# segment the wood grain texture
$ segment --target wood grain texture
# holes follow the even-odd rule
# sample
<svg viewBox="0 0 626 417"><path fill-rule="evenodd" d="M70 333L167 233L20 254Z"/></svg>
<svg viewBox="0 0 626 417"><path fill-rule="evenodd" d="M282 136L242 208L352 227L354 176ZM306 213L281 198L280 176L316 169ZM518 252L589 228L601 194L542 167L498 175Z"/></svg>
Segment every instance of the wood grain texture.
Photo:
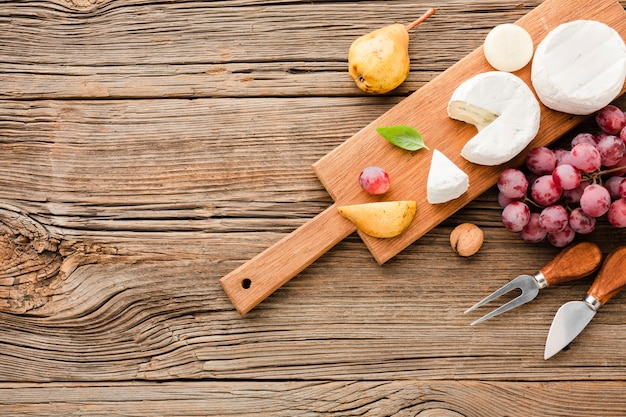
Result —
<svg viewBox="0 0 626 417"><path fill-rule="evenodd" d="M141 382L106 384L83 383L68 387L61 384L34 384L0 385L0 406L12 407L24 416L55 415L107 416L150 415L185 416L273 416L287 417L336 415L351 416L481 417L487 415L516 415L522 410L525 415L541 415L545 413L557 417L585 417L591 415L602 415L626 408L626 402L623 398L623 384L615 382L565 382L546 384L529 382L511 383L504 382L448 381L423 382L410 381L366 381L258 382L166 382L157 386ZM43 407L36 398L46 393L51 401Z"/></svg>
<svg viewBox="0 0 626 417"><path fill-rule="evenodd" d="M516 275L536 272L559 251L545 243L530 246L502 228L493 187L383 266L379 266L356 234L350 235L242 319L219 286L219 279L333 204L310 165L479 45L491 26L516 20L542 2L505 0L413 2L176 2L59 0L35 2L2 2L0 21L0 414L8 416L61 415L212 415L504 416L522 408L528 415L611 416L624 414L626 297L622 292L608 302L570 348L546 362L541 357L552 316L563 302L581 298L592 284L590 278L546 289L531 303L475 327L468 326L477 316L462 314L465 309ZM361 93L347 76L345 51L356 35L420 13L429 6L438 7L438 17L412 36L411 54L419 56L406 84L389 96L375 97ZM456 256L447 242L452 227L469 220L485 230L485 243L479 254L467 259ZM601 222L591 238L605 254L626 241L626 232Z"/></svg>
<svg viewBox="0 0 626 417"><path fill-rule="evenodd" d="M59 0L39 3L7 2L0 16L0 60L3 64L3 76L0 82L0 98L32 98L51 97L70 98L93 97L136 98L188 97L347 96L364 95L354 85L347 72L347 49L354 38L385 24L407 21L423 12L428 5L414 2L385 2L381 14L381 5L364 2L274 2L270 4L252 1L192 2L179 1L152 4L148 1L92 1L86 10L77 9L68 1ZM513 22L541 3L537 0L514 4L510 1L455 1L436 1L437 19L420 28L411 38L410 53L420 64L413 68L410 79L393 94L404 94L415 89L480 45L489 29L502 21ZM423 45L438 45L434 49Z"/></svg>

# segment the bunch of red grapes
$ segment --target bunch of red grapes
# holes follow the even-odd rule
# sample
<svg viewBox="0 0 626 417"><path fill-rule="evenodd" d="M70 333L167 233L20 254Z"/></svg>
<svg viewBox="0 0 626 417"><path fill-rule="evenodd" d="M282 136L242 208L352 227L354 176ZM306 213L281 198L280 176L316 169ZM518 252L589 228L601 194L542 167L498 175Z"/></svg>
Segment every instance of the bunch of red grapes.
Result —
<svg viewBox="0 0 626 417"><path fill-rule="evenodd" d="M502 217L503 224L508 230L519 233L524 242L538 243L546 238L556 247L563 247L572 242L577 234L590 234L595 228L597 219L605 215L609 223L618 228L626 228L626 113L616 106L610 105L596 112L595 119L600 132L595 134L579 133L571 140L570 149L540 147L530 150L525 161L525 169L505 169L498 178L499 204L503 208Z"/></svg>

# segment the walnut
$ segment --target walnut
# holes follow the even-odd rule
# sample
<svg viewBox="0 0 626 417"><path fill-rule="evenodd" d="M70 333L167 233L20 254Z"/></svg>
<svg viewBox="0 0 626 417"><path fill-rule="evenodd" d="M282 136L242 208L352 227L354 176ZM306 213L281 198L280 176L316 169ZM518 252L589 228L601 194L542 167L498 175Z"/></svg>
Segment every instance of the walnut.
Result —
<svg viewBox="0 0 626 417"><path fill-rule="evenodd" d="M459 255L465 257L471 256L478 252L482 245L484 240L484 233L479 227L471 223L464 223L457 226L450 234L450 243L454 251Z"/></svg>

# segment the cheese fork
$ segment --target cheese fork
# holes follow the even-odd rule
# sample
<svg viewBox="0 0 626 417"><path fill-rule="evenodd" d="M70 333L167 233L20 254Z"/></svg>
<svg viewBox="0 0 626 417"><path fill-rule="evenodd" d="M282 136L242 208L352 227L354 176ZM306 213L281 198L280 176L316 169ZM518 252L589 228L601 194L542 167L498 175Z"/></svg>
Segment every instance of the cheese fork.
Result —
<svg viewBox="0 0 626 417"><path fill-rule="evenodd" d="M570 281L583 278L593 273L599 266L602 260L602 253L596 244L589 242L582 242L564 249L560 252L546 265L533 275L520 275L506 284L465 311L466 314L486 304L515 289L519 289L521 294L470 324L474 325L533 300L537 295L540 289Z"/></svg>

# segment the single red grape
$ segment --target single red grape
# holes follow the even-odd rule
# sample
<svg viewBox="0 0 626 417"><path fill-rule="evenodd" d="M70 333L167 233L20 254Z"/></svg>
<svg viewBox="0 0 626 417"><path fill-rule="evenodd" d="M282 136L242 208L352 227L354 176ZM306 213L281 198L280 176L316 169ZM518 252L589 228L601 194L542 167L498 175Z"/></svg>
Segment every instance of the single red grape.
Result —
<svg viewBox="0 0 626 417"><path fill-rule="evenodd" d="M556 156L553 151L546 147L538 147L530 150L526 157L525 161L526 165L530 171L538 175L545 175L551 173L556 166L557 160Z"/></svg>
<svg viewBox="0 0 626 417"><path fill-rule="evenodd" d="M571 165L567 164L563 164L556 167L552 173L552 177L555 184L559 187L564 190L570 190L575 188L579 186L581 181L581 175L580 171Z"/></svg>
<svg viewBox="0 0 626 417"><path fill-rule="evenodd" d="M596 219L588 215L579 207L577 207L570 213L569 218L569 224L572 229L577 233L582 234L588 234L592 232L595 228L596 223Z"/></svg>
<svg viewBox="0 0 626 417"><path fill-rule="evenodd" d="M545 208L541 211L539 218L541 226L549 233L554 233L559 232L565 229L568 224L569 218L567 211L563 206L559 205L553 205Z"/></svg>
<svg viewBox="0 0 626 417"><path fill-rule="evenodd" d="M597 144L597 140L595 136L589 133L579 133L572 139L570 143L572 148L578 144L582 143L586 143L590 144L594 146Z"/></svg>
<svg viewBox="0 0 626 417"><path fill-rule="evenodd" d="M593 217L599 217L607 212L611 203L610 193L606 188L598 184L591 184L584 190L580 199L580 206L585 213Z"/></svg>
<svg viewBox="0 0 626 417"><path fill-rule="evenodd" d="M531 213L529 220L529 222L525 225L520 233L521 238L525 241L529 243L537 243L543 240L547 236L547 231L541 226L540 219L540 215L537 213Z"/></svg>
<svg viewBox="0 0 626 417"><path fill-rule="evenodd" d="M620 198L612 203L609 209L607 216L609 222L614 226L620 228L626 227L626 198Z"/></svg>
<svg viewBox="0 0 626 417"><path fill-rule="evenodd" d="M359 183L366 192L372 195L378 195L386 193L390 185L390 179L388 173L382 168L375 166L370 166L365 168L364 168L359 177Z"/></svg>
<svg viewBox="0 0 626 417"><path fill-rule="evenodd" d="M505 207L502 212L502 221L506 229L515 232L520 232L530 219L530 210L527 204L520 201L514 201Z"/></svg>
<svg viewBox="0 0 626 417"><path fill-rule="evenodd" d="M601 164L601 156L599 151L593 145L586 143L582 143L572 147L570 162L576 168L584 172L593 172L600 168Z"/></svg>
<svg viewBox="0 0 626 417"><path fill-rule="evenodd" d="M559 247L564 247L571 243L574 239L576 234L570 226L568 225L565 229L559 232L555 233L549 233L548 238L549 242L554 246Z"/></svg>
<svg viewBox="0 0 626 417"><path fill-rule="evenodd" d="M595 116L596 122L602 131L612 135L619 133L626 125L626 114L619 108L613 105L607 105L607 106L598 111Z"/></svg>
<svg viewBox="0 0 626 417"><path fill-rule="evenodd" d="M608 167L612 167L616 165L624 156L626 152L626 145L621 139L616 136L608 135L597 143L596 147L600 153L601 157L601 165Z"/></svg>
<svg viewBox="0 0 626 417"><path fill-rule="evenodd" d="M562 192L561 188L555 184L552 175L544 175L535 180L531 187L531 195L534 201L540 205L547 206L551 205L557 202L561 196Z"/></svg>
<svg viewBox="0 0 626 417"><path fill-rule="evenodd" d="M508 168L501 172L498 178L497 185L498 189L504 196L515 199L518 199L522 197L526 194L528 187L528 182L526 177L522 171L512 168Z"/></svg>

